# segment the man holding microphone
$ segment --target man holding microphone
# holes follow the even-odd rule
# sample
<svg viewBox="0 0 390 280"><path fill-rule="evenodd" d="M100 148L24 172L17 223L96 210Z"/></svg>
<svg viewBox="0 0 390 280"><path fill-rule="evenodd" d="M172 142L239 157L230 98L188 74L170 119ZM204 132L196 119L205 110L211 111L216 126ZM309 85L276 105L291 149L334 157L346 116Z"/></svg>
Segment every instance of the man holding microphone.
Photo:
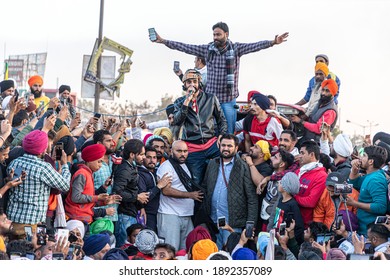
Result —
<svg viewBox="0 0 390 280"><path fill-rule="evenodd" d="M199 184L202 181L209 159L219 156L219 150L217 144L217 136L224 135L227 131L227 122L218 99L215 95L204 92L201 85L201 74L197 71L193 69L188 69L183 76L183 89L187 94L177 99L174 104L174 118L173 125L178 126L180 130L179 135L179 139L185 141L188 147L189 155L186 162L192 172L194 180Z"/></svg>

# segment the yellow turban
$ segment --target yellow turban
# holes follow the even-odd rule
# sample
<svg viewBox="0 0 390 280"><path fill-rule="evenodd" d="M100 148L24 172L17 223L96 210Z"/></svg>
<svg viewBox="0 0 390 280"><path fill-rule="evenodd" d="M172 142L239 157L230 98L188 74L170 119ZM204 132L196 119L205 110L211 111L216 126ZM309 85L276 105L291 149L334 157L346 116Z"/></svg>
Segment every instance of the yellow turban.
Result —
<svg viewBox="0 0 390 280"><path fill-rule="evenodd" d="M29 86L31 87L35 84L38 84L42 86L43 84L43 80L41 76L37 75L30 77L28 81Z"/></svg>
<svg viewBox="0 0 390 280"><path fill-rule="evenodd" d="M213 253L218 252L218 248L217 246L212 240L208 239L198 240L193 246L192 249L192 259L195 260L206 260L209 255Z"/></svg>
<svg viewBox="0 0 390 280"><path fill-rule="evenodd" d="M160 127L162 128L157 128L153 131L153 135L161 136L165 136L168 140L168 144L171 145L173 141L173 135L171 131L168 127Z"/></svg>
<svg viewBox="0 0 390 280"><path fill-rule="evenodd" d="M268 142L264 140L259 140L256 144L262 151L264 155L264 160L266 161L270 159L271 155L270 150L270 146Z"/></svg>
<svg viewBox="0 0 390 280"><path fill-rule="evenodd" d="M316 62L315 68L315 72L318 72L316 71L321 70L325 75L325 77L327 77L329 73L329 71L328 67L325 63L319 62L317 64Z"/></svg>

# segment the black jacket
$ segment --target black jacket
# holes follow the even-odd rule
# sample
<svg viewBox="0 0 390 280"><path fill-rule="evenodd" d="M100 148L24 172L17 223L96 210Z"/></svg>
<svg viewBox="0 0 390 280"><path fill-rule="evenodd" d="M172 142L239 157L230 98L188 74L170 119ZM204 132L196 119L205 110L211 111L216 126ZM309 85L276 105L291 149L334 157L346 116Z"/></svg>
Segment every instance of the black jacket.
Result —
<svg viewBox="0 0 390 280"><path fill-rule="evenodd" d="M219 134L222 135L227 132L227 122L219 102L215 95L206 93L201 91L198 96L196 101L198 106L198 114L192 108L192 100L187 107L183 104L187 96L183 96L177 99L174 103L174 120L173 125L184 128L179 136L182 140L196 144L203 144L216 135L216 129L215 124L216 122Z"/></svg>
<svg viewBox="0 0 390 280"><path fill-rule="evenodd" d="M122 200L118 207L118 213L123 214L134 217L138 216L137 215L137 206L138 184L138 174L137 167L134 166L126 160L117 167L114 173L113 192L114 193L122 196Z"/></svg>
<svg viewBox="0 0 390 280"><path fill-rule="evenodd" d="M252 181L248 165L240 158L236 154L234 165L228 180L228 201L229 225L233 228L237 227L240 228L245 227L246 221L253 221L257 224L258 208L258 201L256 193L256 187ZM211 202L219 172L220 162L220 158L215 158L209 162L203 182L203 186L206 190L206 210L209 215L211 214Z"/></svg>
<svg viewBox="0 0 390 280"><path fill-rule="evenodd" d="M156 186L157 182L154 174L152 174L149 170L142 166L138 166L139 177L138 188L138 193L146 192L150 192L149 198L149 202L143 206L147 214L150 214L157 215L157 213L159 206L160 193L160 189Z"/></svg>

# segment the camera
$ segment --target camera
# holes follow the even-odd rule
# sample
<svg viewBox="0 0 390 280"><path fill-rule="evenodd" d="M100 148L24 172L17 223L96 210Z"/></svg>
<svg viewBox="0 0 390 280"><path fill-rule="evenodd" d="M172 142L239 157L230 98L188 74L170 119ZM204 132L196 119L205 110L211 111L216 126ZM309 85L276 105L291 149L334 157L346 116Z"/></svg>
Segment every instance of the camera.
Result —
<svg viewBox="0 0 390 280"><path fill-rule="evenodd" d="M345 184L335 184L334 194L336 195L345 194L351 194L352 192L353 185L351 184L343 183Z"/></svg>

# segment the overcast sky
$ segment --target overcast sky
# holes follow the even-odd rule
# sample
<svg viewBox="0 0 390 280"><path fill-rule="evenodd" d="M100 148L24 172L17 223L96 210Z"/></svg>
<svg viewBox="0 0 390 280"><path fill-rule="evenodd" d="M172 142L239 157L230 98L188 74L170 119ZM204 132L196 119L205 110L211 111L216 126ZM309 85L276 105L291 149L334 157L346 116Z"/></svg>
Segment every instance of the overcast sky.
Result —
<svg viewBox="0 0 390 280"><path fill-rule="evenodd" d="M176 95L181 94L181 84L172 70L174 60L180 60L182 70L193 67L193 56L171 50L164 46L149 42L147 29L154 26L162 38L194 44L203 44L212 41L212 25L220 21L226 22L230 29L230 39L234 42L251 42L274 39L274 35L289 31L290 35L287 42L269 49L243 56L241 60L239 87L240 93L239 100L245 100L248 91L257 90L265 94L274 94L281 103L295 103L303 97L310 79L314 73L314 55L321 53L328 54L330 61L329 69L340 77L341 83L339 103L341 110L341 129L350 134L363 132L361 125L380 124L372 127L372 134L378 131L390 131L390 118L385 115L389 111L390 43L390 1L360 0L297 1L285 0L263 1L209 1L201 0L190 2L177 0L169 1L150 0L146 1L106 0L103 32L105 36L133 50L131 73L127 74L121 92L121 99L139 103L147 99L154 106L165 93ZM55 88L58 84L70 84L73 91L80 92L81 87L83 55L90 54L98 32L100 0L69 1L45 0L13 0L1 2L0 63L10 55L48 52L44 88ZM347 118L360 125L346 123Z"/></svg>

